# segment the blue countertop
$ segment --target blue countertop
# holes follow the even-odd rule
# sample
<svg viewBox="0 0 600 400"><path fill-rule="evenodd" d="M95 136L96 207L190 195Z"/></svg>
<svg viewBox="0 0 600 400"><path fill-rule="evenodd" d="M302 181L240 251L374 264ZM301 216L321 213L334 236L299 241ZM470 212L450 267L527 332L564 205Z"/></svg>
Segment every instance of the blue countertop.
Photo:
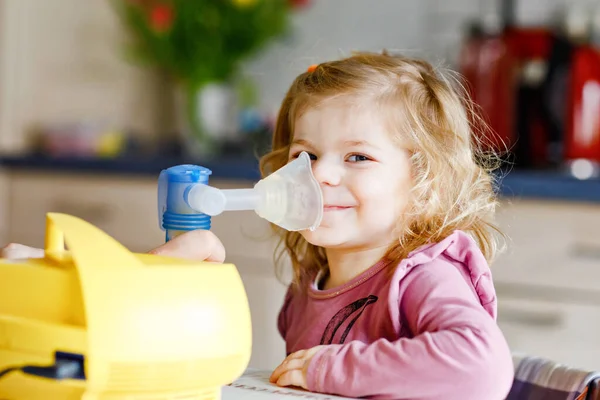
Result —
<svg viewBox="0 0 600 400"><path fill-rule="evenodd" d="M567 174L553 171L522 171L514 170L500 180L499 191L502 196L507 197L534 198L540 199L588 202L600 203L600 179L579 180Z"/></svg>
<svg viewBox="0 0 600 400"><path fill-rule="evenodd" d="M30 155L32 156L0 156L0 167L7 169L31 170L53 172L81 173L154 176L158 178L160 171L169 167L182 164L194 164L203 166L212 170L212 179L248 180L257 181L260 177L257 160L248 156L225 156L214 159L199 160L178 158L142 156L112 159L80 158L50 158ZM579 180L569 175L554 171L525 171L513 170L500 179L500 195L508 197L534 198L552 200L560 200L586 202L600 202L600 179Z"/></svg>
<svg viewBox="0 0 600 400"><path fill-rule="evenodd" d="M159 173L164 169L174 166L184 164L200 165L212 171L211 179L259 180L260 176L257 159L246 156L225 156L214 159L197 160L188 158L147 156L137 156L118 158L79 158L75 157L53 158L38 156L0 156L0 167L11 169L30 170L53 172L80 173L110 175L123 175L154 176L158 178Z"/></svg>

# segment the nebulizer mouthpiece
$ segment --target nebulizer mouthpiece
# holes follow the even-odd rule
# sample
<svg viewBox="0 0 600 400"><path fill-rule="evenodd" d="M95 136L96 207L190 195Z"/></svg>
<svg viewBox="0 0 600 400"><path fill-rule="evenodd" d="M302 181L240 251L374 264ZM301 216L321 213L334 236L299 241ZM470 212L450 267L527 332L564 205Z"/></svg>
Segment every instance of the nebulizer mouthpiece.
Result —
<svg viewBox="0 0 600 400"><path fill-rule="evenodd" d="M208 177L212 172L208 169L196 166L178 166L162 171L159 180L159 215L161 228L167 231L167 240L179 232L197 229L210 229L210 218L218 215L225 211L252 210L259 216L289 231L314 230L319 226L323 213L323 201L321 189L312 172L310 156L303 151L299 157L255 184L253 188L237 189L219 189L208 185Z"/></svg>

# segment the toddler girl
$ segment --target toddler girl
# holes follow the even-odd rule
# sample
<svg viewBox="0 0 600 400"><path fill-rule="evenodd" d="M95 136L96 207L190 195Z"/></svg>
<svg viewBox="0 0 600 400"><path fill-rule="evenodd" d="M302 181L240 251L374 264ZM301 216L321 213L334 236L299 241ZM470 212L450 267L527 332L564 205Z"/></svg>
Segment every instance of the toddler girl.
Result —
<svg viewBox="0 0 600 400"><path fill-rule="evenodd" d="M293 264L294 277L279 315L278 328L285 341L288 356L274 371L270 379L279 385L302 387L311 391L354 397L385 399L504 399L514 378L511 354L496 321L496 296L488 264L499 248L492 220L496 203L488 164L482 156L470 123L475 120L466 101L441 74L425 61L383 54L359 54L342 60L323 63L296 78L283 101L274 134L272 151L261 160L263 175L276 170L304 151L311 155L313 171L322 188L325 206L322 225L314 231L282 232L282 243Z"/></svg>
<svg viewBox="0 0 600 400"><path fill-rule="evenodd" d="M297 77L283 101L274 134L272 151L260 161L264 176L279 168L304 151L312 157L314 175L321 184L325 206L322 224L315 231L291 232L280 231L284 254L291 258L294 274L278 318L278 327L286 343L288 357L272 372L271 381L279 385L301 387L315 392L376 399L504 400L512 384L513 368L510 350L495 320L497 304L489 266L499 247L492 221L496 204L489 162L482 156L479 135L473 136L471 108L451 83L424 61L385 54L360 54L341 60L321 64ZM222 262L225 255L221 242L208 231L194 231L178 237L152 252L161 254ZM2 253L31 251L11 244Z"/></svg>

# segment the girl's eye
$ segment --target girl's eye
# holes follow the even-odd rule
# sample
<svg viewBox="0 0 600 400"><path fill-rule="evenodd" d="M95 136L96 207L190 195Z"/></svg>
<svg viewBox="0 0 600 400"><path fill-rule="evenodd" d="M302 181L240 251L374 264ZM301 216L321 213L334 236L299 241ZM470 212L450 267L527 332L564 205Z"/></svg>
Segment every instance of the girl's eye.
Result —
<svg viewBox="0 0 600 400"><path fill-rule="evenodd" d="M348 161L353 162L359 162L370 161L371 159L367 156L359 154L355 154L348 157Z"/></svg>

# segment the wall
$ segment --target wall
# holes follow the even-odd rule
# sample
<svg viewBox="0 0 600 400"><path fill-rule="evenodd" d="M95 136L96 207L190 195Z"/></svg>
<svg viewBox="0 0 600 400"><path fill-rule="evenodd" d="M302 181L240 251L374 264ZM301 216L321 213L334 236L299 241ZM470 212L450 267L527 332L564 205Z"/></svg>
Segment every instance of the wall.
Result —
<svg viewBox="0 0 600 400"><path fill-rule="evenodd" d="M26 143L23 131L34 122L48 123L83 118L125 125L151 136L160 134L165 93L161 92L160 81L150 73L127 64L119 52L123 37L121 28L107 0L87 0L84 7L78 0L0 0L0 151L23 149ZM349 54L352 50L398 50L430 59L437 64L455 62L464 23L473 16L496 12L498 0L313 0L313 5L297 13L293 19L294 35L272 45L244 67L245 72L256 80L260 95L260 107L265 111L274 113L291 80L311 64ZM547 23L558 5L584 3L597 4L597 0L517 0L517 21L527 24Z"/></svg>
<svg viewBox="0 0 600 400"><path fill-rule="evenodd" d="M262 107L268 110L276 106L283 96L293 78L311 64L349 54L353 50L369 50L376 51L385 48L402 51L412 55L425 57L437 65L452 67L456 65L457 56L466 22L475 17L489 14L498 15L501 0L412 0L408 1L382 0L375 2L363 0L313 0L314 5L297 16L294 21L296 36L290 41L273 46L255 62L249 64L246 70L258 82L262 96ZM516 0L516 21L523 25L544 25L551 22L557 9L567 4L597 5L599 0Z"/></svg>
<svg viewBox="0 0 600 400"><path fill-rule="evenodd" d="M256 61L248 64L246 72L256 80L261 96L261 106L266 109L274 109L280 101L292 80L311 64L347 55L356 50L375 50L384 48L421 54L426 35L422 22L425 16L423 1L376 0L377 7L374 2L361 0L312 0L313 5L297 14L293 22L295 33L292 38L276 44L258 57Z"/></svg>
<svg viewBox="0 0 600 400"><path fill-rule="evenodd" d="M76 0L1 0L0 43L1 54L0 69L0 149L13 151L22 150L26 142L25 132L32 123L44 123L48 124L70 122L80 119L126 126L150 134L156 134L158 107L156 78L150 73L125 62L121 53L123 33L107 0L87 0L84 5Z"/></svg>

